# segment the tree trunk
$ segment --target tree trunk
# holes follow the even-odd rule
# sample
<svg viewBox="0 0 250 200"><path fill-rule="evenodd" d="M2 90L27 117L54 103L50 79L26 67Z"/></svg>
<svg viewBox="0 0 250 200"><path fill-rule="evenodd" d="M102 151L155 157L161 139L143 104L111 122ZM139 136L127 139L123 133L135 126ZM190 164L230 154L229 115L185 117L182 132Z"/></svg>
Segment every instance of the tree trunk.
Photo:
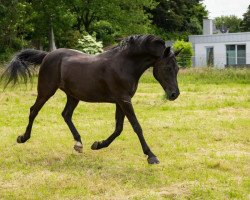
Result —
<svg viewBox="0 0 250 200"><path fill-rule="evenodd" d="M53 26L51 26L50 30L49 39L49 43L50 49L49 50L51 51L56 50L55 40L54 35Z"/></svg>
<svg viewBox="0 0 250 200"><path fill-rule="evenodd" d="M40 42L39 46L39 50L43 50L43 46Z"/></svg>

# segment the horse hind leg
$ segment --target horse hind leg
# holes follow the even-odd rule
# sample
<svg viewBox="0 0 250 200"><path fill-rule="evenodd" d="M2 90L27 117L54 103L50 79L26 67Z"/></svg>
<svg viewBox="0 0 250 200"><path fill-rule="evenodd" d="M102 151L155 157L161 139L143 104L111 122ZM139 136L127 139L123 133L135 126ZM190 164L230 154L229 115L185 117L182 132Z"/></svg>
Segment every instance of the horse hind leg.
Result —
<svg viewBox="0 0 250 200"><path fill-rule="evenodd" d="M22 135L18 136L17 141L19 143L25 143L31 136L31 132L34 120L40 110L46 102L50 97L51 96L40 96L38 95L35 103L30 109L29 120L28 125L27 125L25 133Z"/></svg>
<svg viewBox="0 0 250 200"><path fill-rule="evenodd" d="M53 80L52 78L49 82L48 79L48 77L42 76L39 73L38 88L38 94L36 100L34 104L30 109L29 120L25 133L22 135L18 136L17 141L19 143L24 143L31 137L31 133L34 120L39 112L43 106L48 100L51 96L53 96L57 89L58 89L57 84L58 83L51 81Z"/></svg>

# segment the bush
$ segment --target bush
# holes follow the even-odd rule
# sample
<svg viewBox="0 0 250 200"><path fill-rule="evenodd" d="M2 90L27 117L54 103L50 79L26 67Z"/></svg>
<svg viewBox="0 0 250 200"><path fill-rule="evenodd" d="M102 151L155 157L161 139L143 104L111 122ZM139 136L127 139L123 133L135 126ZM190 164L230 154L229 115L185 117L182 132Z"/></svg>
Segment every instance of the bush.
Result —
<svg viewBox="0 0 250 200"><path fill-rule="evenodd" d="M90 35L85 35L80 39L78 39L77 49L85 53L90 54L95 54L103 52L103 47L102 42L97 42L95 37L94 37Z"/></svg>
<svg viewBox="0 0 250 200"><path fill-rule="evenodd" d="M182 40L178 40L174 43L173 47L175 52L176 51L182 49L182 50L178 57L177 56L177 61L180 67L191 67L192 65L192 61L193 51L192 44L190 42L186 42Z"/></svg>
<svg viewBox="0 0 250 200"><path fill-rule="evenodd" d="M97 34L96 35L97 40L101 40L102 41L104 46L107 46L113 44L115 41L115 31L111 24L112 23L110 23L106 21L99 21L95 23L93 27L93 31Z"/></svg>

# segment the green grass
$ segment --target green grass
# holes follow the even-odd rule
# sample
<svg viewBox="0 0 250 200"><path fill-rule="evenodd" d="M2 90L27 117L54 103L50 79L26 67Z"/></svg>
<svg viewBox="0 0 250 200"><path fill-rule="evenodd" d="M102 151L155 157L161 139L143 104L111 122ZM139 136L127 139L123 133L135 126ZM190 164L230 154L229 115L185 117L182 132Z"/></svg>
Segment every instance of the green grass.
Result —
<svg viewBox="0 0 250 200"><path fill-rule="evenodd" d="M142 78L137 92L133 100L136 113L144 131L145 137L153 151L162 162L158 165L148 165L137 138L126 119L123 134L112 143L110 147L99 151L93 151L89 148L94 141L107 138L112 132L114 128L114 114L115 106L110 104L92 104L81 102L74 113L74 122L82 136L84 143L84 151L82 155L73 151L74 142L72 136L61 115L66 100L64 92L59 91L48 101L39 114L35 121L31 138L26 144L19 144L15 142L18 135L23 133L27 124L29 108L34 102L36 95L36 78L32 87L22 85L2 91L0 97L0 199L107 199L233 199L250 199L250 193L250 74L250 70L234 70L190 69L181 71L179 75L180 96L174 103L163 100L163 91L149 71Z"/></svg>

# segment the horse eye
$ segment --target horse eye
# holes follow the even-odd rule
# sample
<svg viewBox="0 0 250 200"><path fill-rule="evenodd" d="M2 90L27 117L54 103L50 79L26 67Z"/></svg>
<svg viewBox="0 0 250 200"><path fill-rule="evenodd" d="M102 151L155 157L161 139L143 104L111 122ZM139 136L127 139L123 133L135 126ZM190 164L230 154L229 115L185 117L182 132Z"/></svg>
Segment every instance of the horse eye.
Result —
<svg viewBox="0 0 250 200"><path fill-rule="evenodd" d="M171 71L173 69L169 67L168 68L167 66L166 71Z"/></svg>

